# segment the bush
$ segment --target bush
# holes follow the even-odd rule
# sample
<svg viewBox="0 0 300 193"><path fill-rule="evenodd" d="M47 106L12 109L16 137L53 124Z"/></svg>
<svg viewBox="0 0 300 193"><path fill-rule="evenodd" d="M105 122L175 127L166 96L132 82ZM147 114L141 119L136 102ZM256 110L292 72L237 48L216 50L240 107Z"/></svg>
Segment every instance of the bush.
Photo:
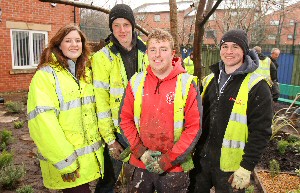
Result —
<svg viewBox="0 0 300 193"><path fill-rule="evenodd" d="M270 173L271 177L274 177L280 173L280 166L277 160L273 159L274 160L271 160L269 165Z"/></svg>
<svg viewBox="0 0 300 193"><path fill-rule="evenodd" d="M18 183L20 178L22 178L25 174L25 170L24 166L16 166L11 164L5 167L0 170L0 186L1 186L5 189L11 190L16 188L16 187Z"/></svg>
<svg viewBox="0 0 300 193"><path fill-rule="evenodd" d="M12 136L12 132L7 130L4 130L0 132L0 141L1 147L3 143L7 146L8 144L12 142L13 138Z"/></svg>
<svg viewBox="0 0 300 193"><path fill-rule="evenodd" d="M13 155L10 153L6 151L3 151L0 155L0 170L5 167L11 164L13 160Z"/></svg>
<svg viewBox="0 0 300 193"><path fill-rule="evenodd" d="M5 106L8 112L15 113L20 113L22 110L23 106L24 105L20 102L7 101L5 104Z"/></svg>
<svg viewBox="0 0 300 193"><path fill-rule="evenodd" d="M14 127L15 129L19 129L23 127L24 125L24 121L15 121L14 123Z"/></svg>
<svg viewBox="0 0 300 193"><path fill-rule="evenodd" d="M34 193L33 188L30 186L23 186L25 187L18 188L16 191L16 193Z"/></svg>
<svg viewBox="0 0 300 193"><path fill-rule="evenodd" d="M284 140L280 140L279 142L278 140L277 148L280 154L283 155L286 151L287 147L288 149L289 143L289 142Z"/></svg>
<svg viewBox="0 0 300 193"><path fill-rule="evenodd" d="M287 141L291 143L294 143L300 141L300 138L298 136L294 135L293 136L292 134L288 136Z"/></svg>

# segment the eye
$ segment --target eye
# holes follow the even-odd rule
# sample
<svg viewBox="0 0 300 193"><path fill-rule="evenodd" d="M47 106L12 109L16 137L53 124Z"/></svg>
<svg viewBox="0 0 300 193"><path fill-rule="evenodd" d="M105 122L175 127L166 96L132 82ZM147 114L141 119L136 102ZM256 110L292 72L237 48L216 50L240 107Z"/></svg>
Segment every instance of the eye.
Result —
<svg viewBox="0 0 300 193"><path fill-rule="evenodd" d="M76 42L79 43L81 42L81 39L76 39Z"/></svg>

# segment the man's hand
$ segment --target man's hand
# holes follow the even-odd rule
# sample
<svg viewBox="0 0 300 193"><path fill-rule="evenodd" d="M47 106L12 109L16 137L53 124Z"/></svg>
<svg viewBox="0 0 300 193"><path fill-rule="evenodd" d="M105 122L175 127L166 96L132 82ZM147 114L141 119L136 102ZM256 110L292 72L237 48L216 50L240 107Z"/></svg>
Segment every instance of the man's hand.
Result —
<svg viewBox="0 0 300 193"><path fill-rule="evenodd" d="M231 182L231 186L236 189L242 189L247 188L250 184L250 179L251 171L249 171L245 169L242 167L241 167L233 173L230 177L228 181L230 184Z"/></svg>
<svg viewBox="0 0 300 193"><path fill-rule="evenodd" d="M81 177L80 176L79 172L78 170L80 169L76 169L74 172L66 174L61 175L62 178L64 182L69 182L73 181L73 183L76 179L77 178Z"/></svg>
<svg viewBox="0 0 300 193"><path fill-rule="evenodd" d="M154 158L161 155L161 152L158 151L146 150L142 156L141 155L140 159L145 165L146 166L155 161L155 159Z"/></svg>
<svg viewBox="0 0 300 193"><path fill-rule="evenodd" d="M156 174L161 174L165 171L161 169L158 162L159 162L160 158L157 158L155 161L146 166L146 168L149 172L158 173Z"/></svg>
<svg viewBox="0 0 300 193"><path fill-rule="evenodd" d="M123 149L121 145L116 141L110 145L108 145L109 151L110 156L115 159L118 160L120 160L120 155L123 151Z"/></svg>

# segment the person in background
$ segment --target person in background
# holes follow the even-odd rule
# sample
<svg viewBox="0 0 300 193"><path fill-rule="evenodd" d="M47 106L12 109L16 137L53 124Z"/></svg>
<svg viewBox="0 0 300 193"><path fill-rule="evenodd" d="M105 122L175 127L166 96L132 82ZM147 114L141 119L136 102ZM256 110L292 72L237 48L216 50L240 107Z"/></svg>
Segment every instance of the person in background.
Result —
<svg viewBox="0 0 300 193"><path fill-rule="evenodd" d="M181 65L181 58L174 58L175 52L173 38L168 32L160 29L155 29L149 34L147 42L147 53L150 64L146 71L137 73L131 78L130 82L127 86L120 112L120 125L125 138L129 143L132 154L129 163L136 167L129 183L129 190L126 192L137 192L152 193L156 190L158 193L165 192L186 192L189 184L189 180L188 171L193 168L193 164L191 154L201 134L201 112L202 105L199 91L193 76L188 74Z"/></svg>
<svg viewBox="0 0 300 193"><path fill-rule="evenodd" d="M188 73L192 75L194 74L194 67L193 56L193 52L191 52L188 57L187 57L183 60L184 66Z"/></svg>
<svg viewBox="0 0 300 193"><path fill-rule="evenodd" d="M104 145L98 131L95 99L91 68L89 58L90 53L87 44L85 35L74 25L67 25L59 30L50 41L48 47L44 49L36 72L32 79L29 90L27 103L28 123L30 134L38 149L38 156L42 173L44 185L50 189L62 189L62 193L90 193L89 182L93 181L103 175L104 169L104 160L103 155Z"/></svg>
<svg viewBox="0 0 300 193"><path fill-rule="evenodd" d="M109 27L112 33L110 34L108 44L92 56L92 65L94 81L98 120L98 127L99 125L101 135L104 139L107 145L104 155L105 155L105 174L104 179L99 179L95 191L96 193L113 192L114 186L120 173L122 166L122 161L120 161L120 155L126 147L127 145L120 134L120 130L118 122L118 116L120 104L125 89L129 80L134 73L142 71L144 67L144 63L147 63L145 55L146 47L144 43L134 30L135 24L135 20L132 9L128 5L122 4L116 4L111 10L109 14Z"/></svg>
<svg viewBox="0 0 300 193"><path fill-rule="evenodd" d="M221 39L220 44L220 51L221 61L211 66L212 73L204 78L202 82L203 88L202 96L203 104L203 132L198 142L194 156L195 170L191 173L192 183L190 189L191 192L200 193L209 193L211 188L214 186L216 192L245 192L245 188L249 186L251 172L259 160L271 136L272 112L272 100L270 90L266 80L260 75L255 72L259 64L259 60L257 55L253 50L249 50L247 35L245 31L238 29L234 29L225 33Z"/></svg>
<svg viewBox="0 0 300 193"><path fill-rule="evenodd" d="M271 53L271 55L269 57L274 65L275 67L276 68L272 67L271 70L271 76L273 76L273 78L271 77L273 82L272 91L272 95L274 103L275 102L277 102L280 95L279 85L278 80L278 69L279 65L277 61L280 55L280 50L277 48L272 48Z"/></svg>

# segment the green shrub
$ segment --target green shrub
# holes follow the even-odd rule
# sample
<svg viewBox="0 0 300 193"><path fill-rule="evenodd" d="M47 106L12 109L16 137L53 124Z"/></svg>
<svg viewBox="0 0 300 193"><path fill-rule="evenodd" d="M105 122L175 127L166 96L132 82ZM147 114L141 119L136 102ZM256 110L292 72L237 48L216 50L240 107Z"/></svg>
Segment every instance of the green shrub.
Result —
<svg viewBox="0 0 300 193"><path fill-rule="evenodd" d="M274 177L280 173L280 166L277 160L274 159L270 161L269 165L270 173L271 177Z"/></svg>
<svg viewBox="0 0 300 193"><path fill-rule="evenodd" d="M251 185L247 188L246 187L245 193L254 193L254 187L255 186Z"/></svg>
<svg viewBox="0 0 300 193"><path fill-rule="evenodd" d="M24 166L16 166L11 164L5 167L0 170L0 186L4 187L2 188L10 190L15 189L21 177L22 178L25 174L25 170Z"/></svg>
<svg viewBox="0 0 300 193"><path fill-rule="evenodd" d="M14 123L14 127L15 129L19 129L23 127L24 125L24 121L15 121Z"/></svg>
<svg viewBox="0 0 300 193"><path fill-rule="evenodd" d="M12 142L13 138L12 136L12 132L7 130L4 130L0 132L0 142L1 144L4 143L7 145Z"/></svg>
<svg viewBox="0 0 300 193"><path fill-rule="evenodd" d="M288 136L287 141L291 143L294 143L300 141L300 138L298 136L294 135L293 136L292 134Z"/></svg>
<svg viewBox="0 0 300 193"><path fill-rule="evenodd" d="M27 186L22 187L17 189L16 192L17 193L34 193L33 188L32 187L27 185Z"/></svg>
<svg viewBox="0 0 300 193"><path fill-rule="evenodd" d="M0 169L1 169L11 164L13 160L13 154L10 153L4 150L0 155Z"/></svg>
<svg viewBox="0 0 300 193"><path fill-rule="evenodd" d="M5 104L5 106L8 112L15 113L20 113L22 110L23 106L24 105L20 102L7 101Z"/></svg>
<svg viewBox="0 0 300 193"><path fill-rule="evenodd" d="M286 151L287 147L288 149L289 143L289 142L284 140L280 140L279 142L278 140L277 148L280 154L283 155Z"/></svg>

